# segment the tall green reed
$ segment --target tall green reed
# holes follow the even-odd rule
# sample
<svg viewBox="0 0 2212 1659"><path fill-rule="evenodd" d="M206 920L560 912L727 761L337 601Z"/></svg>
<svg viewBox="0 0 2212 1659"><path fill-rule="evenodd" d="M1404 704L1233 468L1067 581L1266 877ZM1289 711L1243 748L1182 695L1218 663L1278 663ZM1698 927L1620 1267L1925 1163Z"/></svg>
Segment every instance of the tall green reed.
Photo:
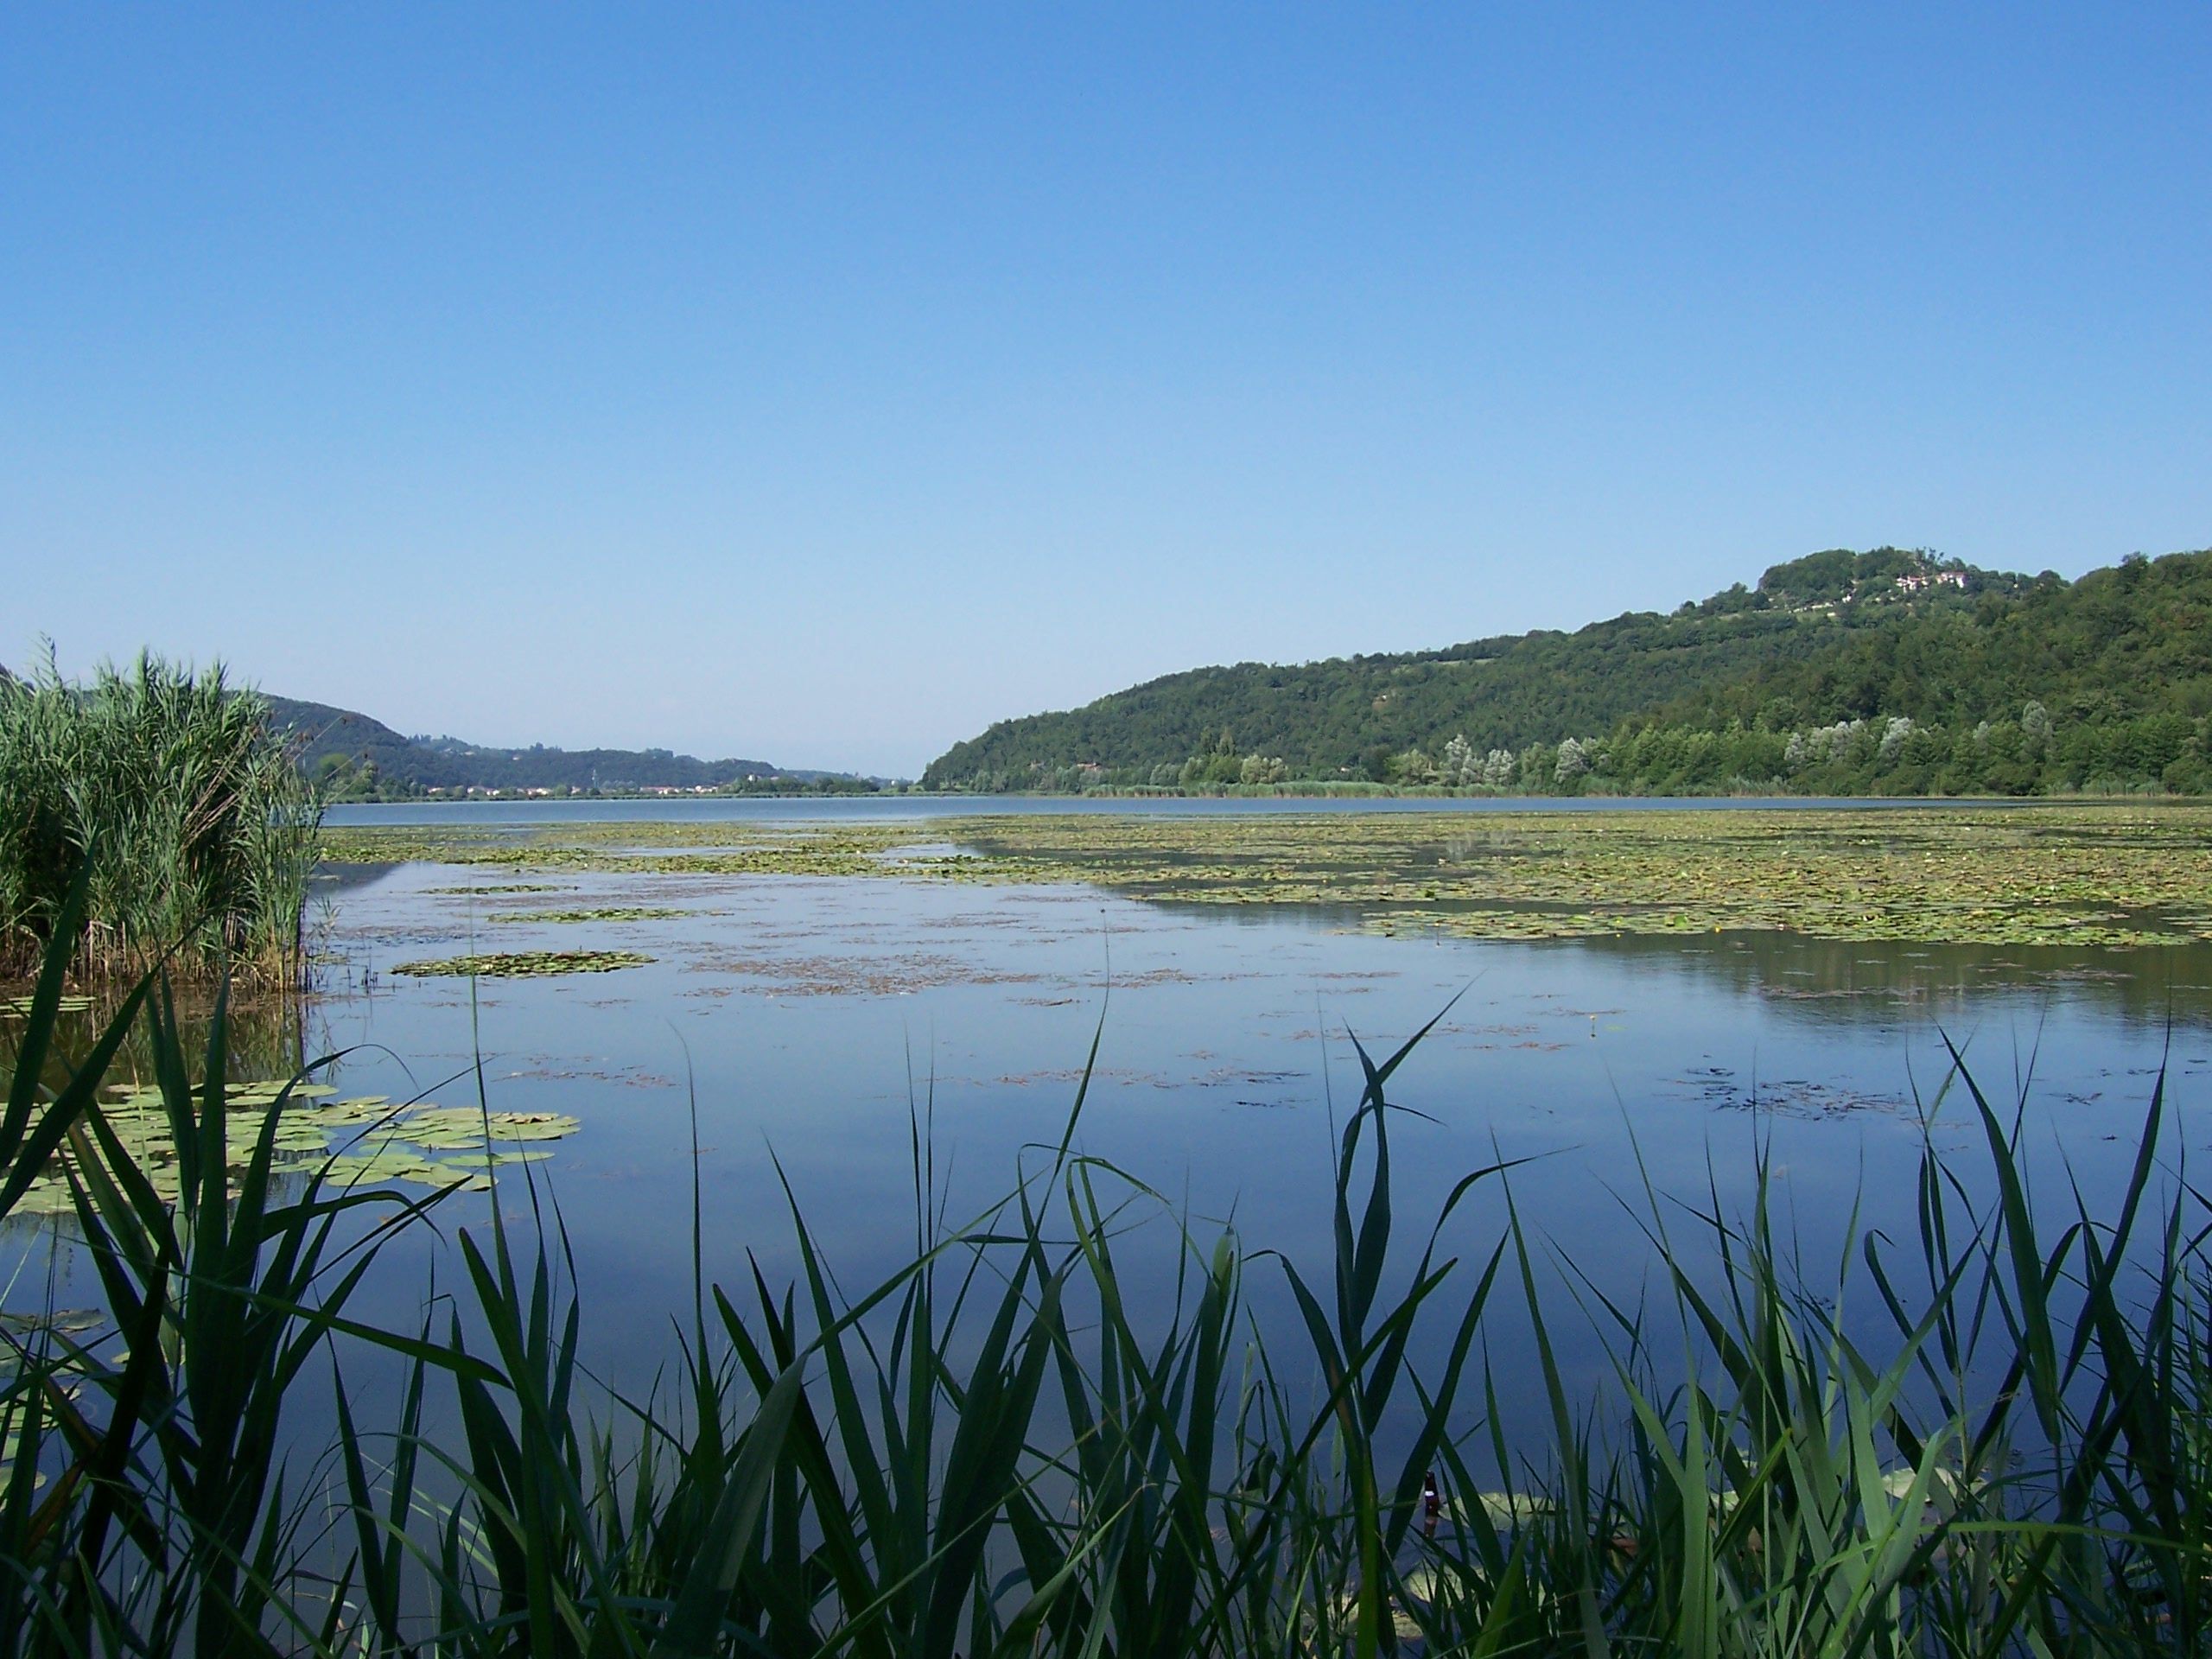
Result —
<svg viewBox="0 0 2212 1659"><path fill-rule="evenodd" d="M302 969L302 918L321 818L321 807L258 696L231 689L219 665L198 674L143 654L126 671L102 666L88 687L64 683L48 659L29 681L0 681L0 976L31 971L56 931L70 874L89 854L93 866L86 905L68 937L80 973L129 976L190 939L189 960L284 983Z"/></svg>

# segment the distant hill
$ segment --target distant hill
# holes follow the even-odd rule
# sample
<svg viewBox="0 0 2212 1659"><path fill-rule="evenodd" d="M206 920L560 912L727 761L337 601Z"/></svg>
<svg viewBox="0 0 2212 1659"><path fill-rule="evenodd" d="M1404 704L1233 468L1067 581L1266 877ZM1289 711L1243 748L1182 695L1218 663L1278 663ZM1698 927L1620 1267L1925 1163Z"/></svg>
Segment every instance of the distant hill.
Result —
<svg viewBox="0 0 2212 1659"><path fill-rule="evenodd" d="M1170 675L1072 710L1004 721L945 753L925 772L925 786L983 790L1358 780L1573 792L1796 789L1840 792L2020 792L2088 787L2212 785L2205 736L2212 687L2212 551L2129 560L2071 582L1976 569L1923 550L1828 550L1771 567L1759 580L1665 613L1631 613L1578 630L1493 637L1440 650L1283 665L1248 663Z"/></svg>
<svg viewBox="0 0 2212 1659"><path fill-rule="evenodd" d="M450 737L407 736L358 711L259 692L275 723L297 743L301 768L320 782L331 800L358 800L493 792L611 793L719 790L762 792L868 792L887 781L831 772L781 767L764 760L741 759L704 760L664 750L565 750L549 747L492 747ZM17 677L0 664L0 685L16 683Z"/></svg>
<svg viewBox="0 0 2212 1659"><path fill-rule="evenodd" d="M334 798L370 798L504 791L636 792L640 791L746 788L865 791L871 784L843 774L782 768L765 760L741 759L705 760L663 750L563 749L545 747L490 747L449 737L405 736L359 711L264 694L276 723L293 733L301 745L302 766L327 785Z"/></svg>

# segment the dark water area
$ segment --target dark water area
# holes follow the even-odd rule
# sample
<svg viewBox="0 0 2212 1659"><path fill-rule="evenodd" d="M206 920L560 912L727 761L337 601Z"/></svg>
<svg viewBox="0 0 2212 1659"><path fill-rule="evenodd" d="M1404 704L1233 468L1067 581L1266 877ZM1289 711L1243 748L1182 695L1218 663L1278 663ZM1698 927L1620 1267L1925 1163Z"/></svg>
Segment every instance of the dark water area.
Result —
<svg viewBox="0 0 2212 1659"><path fill-rule="evenodd" d="M1927 1139L1953 1158L1970 1192L1986 1191L1981 1126L1951 1075L1946 1033L2007 1119L2024 1097L2022 1153L2044 1200L2057 1205L2075 1182L2094 1211L2124 1182L2158 1069L2169 1072L2164 1181L2204 1150L2212 1033L2212 946L2131 952L1826 943L1767 933L1503 943L1366 931L1332 910L1155 905L1080 886L984 887L925 880L640 874L510 875L406 864L349 874L321 906L319 988L270 1052L270 1068L342 1052L331 1077L343 1092L474 1103L479 1071L493 1110L572 1113L582 1126L532 1169L559 1208L585 1309L586 1357L606 1382L642 1391L671 1358L673 1321L689 1317L694 1175L707 1278L737 1289L755 1262L779 1285L796 1271L785 1181L851 1292L902 1266L915 1243L913 1125L925 1123L945 1214L959 1221L1001 1194L1064 1133L1094 1037L1098 1052L1074 1146L1149 1185L1151 1220L1121 1251L1138 1294L1170 1299L1179 1222L1208 1243L1225 1226L1326 1280L1333 1137L1361 1089L1355 1039L1378 1058L1432 1019L1438 1021L1393 1080L1397 1214L1410 1245L1465 1172L1511 1159L1510 1192L1560 1289L1554 1318L1571 1388L1588 1396L1610 1377L1595 1327L1567 1292L1574 1274L1628 1303L1651 1288L1653 1221L1695 1241L1699 1211L1741 1215L1765 1160L1781 1228L1802 1244L1810 1281L1828 1274L1854 1230L1882 1229L1910 1249L1914 1171ZM395 975L399 963L478 950L635 950L653 962L613 973L479 982ZM428 1232L391 1249L358 1312L411 1329L430 1282L454 1283L453 1253ZM1488 1338L1508 1416L1541 1410L1519 1319L1502 1312ZM1446 1242L1478 1262L1502 1235L1503 1186L1462 1208ZM645 906L682 913L628 922L495 923L500 912ZM1246 1284L1258 1320L1294 1337L1278 1268L1257 1262ZM486 1223L493 1197L463 1192L436 1211L442 1236ZM504 1172L498 1202L525 1230L532 1212L518 1172ZM94 1300L88 1273L64 1255L60 1300ZM524 896L468 891L520 879L553 889Z"/></svg>

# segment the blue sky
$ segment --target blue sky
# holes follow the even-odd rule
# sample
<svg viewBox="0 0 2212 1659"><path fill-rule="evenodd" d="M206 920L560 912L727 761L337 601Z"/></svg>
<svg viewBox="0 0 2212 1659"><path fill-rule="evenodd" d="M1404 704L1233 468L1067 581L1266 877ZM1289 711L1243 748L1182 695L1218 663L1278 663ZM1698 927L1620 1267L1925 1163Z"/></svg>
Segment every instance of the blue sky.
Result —
<svg viewBox="0 0 2212 1659"><path fill-rule="evenodd" d="M1676 603L1826 545L1923 544L1987 565L2066 572L2212 538L2212 5L1836 6L23 7L0 11L0 654L18 664L45 632L70 671L147 645L417 730L499 741L645 745L905 774L984 724L1206 662L1408 649Z"/></svg>

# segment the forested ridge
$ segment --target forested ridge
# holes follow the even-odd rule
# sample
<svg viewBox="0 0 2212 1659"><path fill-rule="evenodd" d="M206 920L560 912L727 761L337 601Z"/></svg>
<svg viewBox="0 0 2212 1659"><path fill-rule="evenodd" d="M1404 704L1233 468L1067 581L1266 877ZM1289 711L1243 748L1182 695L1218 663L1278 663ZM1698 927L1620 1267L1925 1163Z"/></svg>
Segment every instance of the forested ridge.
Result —
<svg viewBox="0 0 2212 1659"><path fill-rule="evenodd" d="M2203 791L2211 786L2212 550L2127 559L2073 581L1975 569L1916 550L1830 550L1772 567L1759 580L1668 613L1631 613L1578 630L1495 637L1434 651L1282 665L1248 663L1173 674L1071 710L1005 721L944 753L925 773L925 786L981 791L1370 784L1537 792L2042 793L2075 790Z"/></svg>
<svg viewBox="0 0 2212 1659"><path fill-rule="evenodd" d="M665 750L565 749L543 745L484 746L447 736L407 736L357 710L252 691L270 727L282 735L298 769L314 783L318 798L331 802L389 800L474 794L615 795L672 791L771 794L871 792L880 781L838 772L781 767L765 760L741 759L704 760ZM49 660L41 677L25 682L0 664L0 687L47 685L79 696L84 690L65 685Z"/></svg>
<svg viewBox="0 0 2212 1659"><path fill-rule="evenodd" d="M538 744L507 747L479 745L451 737L406 736L357 711L263 694L273 723L291 736L302 765L327 798L337 800L385 799L486 792L625 793L657 790L711 791L721 792L842 792L869 790L870 783L847 775L782 768L763 760L742 759L702 760L666 750L566 750Z"/></svg>

